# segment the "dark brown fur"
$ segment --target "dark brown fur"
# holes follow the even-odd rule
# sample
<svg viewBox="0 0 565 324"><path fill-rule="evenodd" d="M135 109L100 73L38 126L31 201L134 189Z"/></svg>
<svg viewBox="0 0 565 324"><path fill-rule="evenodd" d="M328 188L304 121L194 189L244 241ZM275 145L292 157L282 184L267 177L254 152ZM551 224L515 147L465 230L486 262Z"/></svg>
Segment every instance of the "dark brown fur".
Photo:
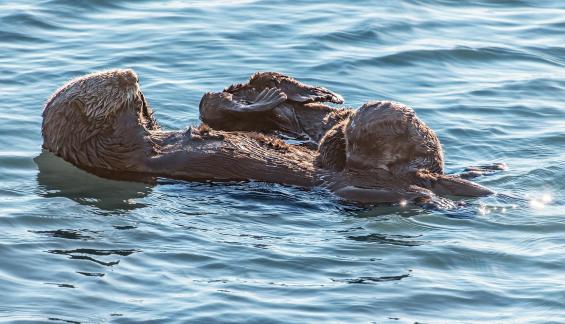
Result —
<svg viewBox="0 0 565 324"><path fill-rule="evenodd" d="M161 176L191 180L215 180L222 181L251 179L307 186L315 185L317 181L313 164L314 154L308 149L287 145L275 137L259 134L216 131L205 125L185 131L162 131L154 120L137 82L137 77L132 70L116 70L91 74L71 81L55 93L44 107L42 132L44 140L43 147L77 166L89 171L100 170L103 174L125 172L143 175Z"/></svg>
<svg viewBox="0 0 565 324"><path fill-rule="evenodd" d="M150 108L139 87L137 75L132 70L115 70L91 74L71 81L55 92L46 105L43 114L42 132L44 140L43 147L79 167L106 176L117 174L139 175L140 180L149 176L201 181L257 180L310 187L322 184L345 199L364 203L395 202L404 199L431 199L433 192L443 195L456 194L482 195L490 192L486 189L462 179L453 179L441 174L443 164L441 148L435 134L421 122L409 108L395 103L381 102L367 104L357 111L336 109L310 101L323 100L341 101L340 97L323 88L306 86L286 76L266 74L255 75L250 81L251 89L246 85L233 86L230 91L246 91L257 98L258 104L229 106L225 116L221 108L215 121L222 125L231 123L230 114L245 123L250 115L239 114L237 109L259 113L254 118L260 118L264 111L274 111L274 123L265 128L269 130L305 132L312 140L321 143L319 151L288 144L276 137L258 132L225 131L204 124L184 131L165 131L159 128ZM213 100L201 105L201 110L215 111ZM262 89L255 88L271 86L271 82L285 91ZM233 104L231 99L223 103Z"/></svg>
<svg viewBox="0 0 565 324"><path fill-rule="evenodd" d="M316 87L301 83L292 78L276 72L261 72L253 75L247 84L236 84L226 88L223 92L215 93L209 92L202 97L199 108L202 121L217 129L232 131L236 130L269 132L276 131L298 138L309 139L316 143L320 141L324 134L337 123L351 115L353 111L346 109L335 109L320 102L342 103L343 99L339 95L321 87ZM261 98L260 93L270 89L276 89L274 95L268 98ZM253 104L263 103L259 109L252 109Z"/></svg>
<svg viewBox="0 0 565 324"><path fill-rule="evenodd" d="M377 101L367 103L357 110L355 114L350 118L346 127L346 133L348 168L365 169L378 168L387 170L394 174L403 174L416 172L420 170L426 170L434 173L443 174L443 153L439 140L433 131L419 119L411 108L395 102L385 101Z"/></svg>
<svg viewBox="0 0 565 324"><path fill-rule="evenodd" d="M262 72L252 76L248 83L230 86L221 93L207 93L202 99L200 107L201 119L206 122L213 121L213 128L228 130L250 130L268 132L278 132L300 139L310 139L317 147L316 166L335 173L335 182L337 187L355 183L359 188L372 187L386 187L398 193L410 186L431 189L443 195L485 195L490 191L470 182L462 182L456 177L444 176L442 147L435 133L417 117L412 109L399 103L387 101L375 101L367 103L357 110L334 108L321 103L325 101L340 103L344 100L338 95L324 88L310 86L299 82L290 77L274 72ZM395 195L385 195L381 192L368 194L365 188L362 194L349 189L348 194L390 197ZM272 94L263 97L258 93L262 91ZM365 176L350 176L361 173ZM259 109L253 106L259 102Z"/></svg>
<svg viewBox="0 0 565 324"><path fill-rule="evenodd" d="M316 160L316 165L321 168L336 171L342 171L346 165L346 143L345 134L346 120L336 125L325 134L320 143Z"/></svg>

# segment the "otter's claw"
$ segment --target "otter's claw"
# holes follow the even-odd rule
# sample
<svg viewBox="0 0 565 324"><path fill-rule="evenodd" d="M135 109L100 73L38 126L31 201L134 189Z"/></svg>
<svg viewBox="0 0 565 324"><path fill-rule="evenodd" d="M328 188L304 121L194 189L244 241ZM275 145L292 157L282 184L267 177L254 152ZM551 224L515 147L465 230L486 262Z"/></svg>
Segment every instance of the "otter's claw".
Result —
<svg viewBox="0 0 565 324"><path fill-rule="evenodd" d="M287 100L286 94L279 89L275 88L266 88L260 92L255 99L253 104L248 105L245 110L258 111L264 111L269 110L273 108Z"/></svg>

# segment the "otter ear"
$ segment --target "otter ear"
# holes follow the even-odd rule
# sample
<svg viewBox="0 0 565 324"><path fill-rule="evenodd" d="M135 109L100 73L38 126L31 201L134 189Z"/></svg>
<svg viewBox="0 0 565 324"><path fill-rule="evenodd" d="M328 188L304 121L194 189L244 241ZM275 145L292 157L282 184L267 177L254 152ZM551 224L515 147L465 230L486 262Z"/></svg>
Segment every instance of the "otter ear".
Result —
<svg viewBox="0 0 565 324"><path fill-rule="evenodd" d="M433 182L432 187L432 191L437 194L443 196L459 196L478 197L490 195L494 193L494 192L487 188L476 183L454 176L442 175L438 175L437 179Z"/></svg>
<svg viewBox="0 0 565 324"><path fill-rule="evenodd" d="M330 102L338 104L342 104L344 101L342 96L327 89L322 87L317 87L302 83L291 77L275 72L260 72L253 75L250 79L249 84L256 89L261 90L267 87L273 87L281 89L285 93L289 100L302 103L317 102Z"/></svg>

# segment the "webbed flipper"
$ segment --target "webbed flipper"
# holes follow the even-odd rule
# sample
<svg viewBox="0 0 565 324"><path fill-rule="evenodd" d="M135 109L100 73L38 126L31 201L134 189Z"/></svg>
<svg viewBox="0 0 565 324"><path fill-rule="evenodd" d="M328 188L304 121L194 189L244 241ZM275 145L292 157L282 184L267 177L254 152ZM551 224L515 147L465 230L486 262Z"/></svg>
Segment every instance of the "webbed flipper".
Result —
<svg viewBox="0 0 565 324"><path fill-rule="evenodd" d="M344 101L342 96L327 89L322 87L313 86L302 83L291 77L275 72L258 72L251 77L248 85L258 90L261 90L267 88L277 88L285 93L289 100L301 103L320 102L329 102L338 104L342 104Z"/></svg>
<svg viewBox="0 0 565 324"><path fill-rule="evenodd" d="M417 186L412 185L405 189L393 188L365 188L353 186L347 186L334 191L342 199L362 205L369 205L387 203L396 203L402 206L410 203L428 209L448 209L455 208L459 205L452 200L436 195L431 191Z"/></svg>
<svg viewBox="0 0 565 324"><path fill-rule="evenodd" d="M399 203L405 201L413 201L419 198L428 198L429 196L425 193L420 192L402 191L385 188L366 188L350 185L338 189L334 191L339 197L347 201L363 204L395 203Z"/></svg>
<svg viewBox="0 0 565 324"><path fill-rule="evenodd" d="M495 193L493 191L483 186L476 183L456 176L442 175L438 175L436 180L433 182L431 190L438 195L443 196L455 196L478 197L487 196Z"/></svg>
<svg viewBox="0 0 565 324"><path fill-rule="evenodd" d="M210 92L205 94L202 98L199 107L200 117L203 122L208 124L214 128L224 130L250 130L261 129L262 126L260 120L262 119L266 120L268 118L262 118L264 112L268 112L282 103L287 99L285 94L281 90L274 88L266 88L259 92L248 92L248 97L242 97L226 92L214 93Z"/></svg>

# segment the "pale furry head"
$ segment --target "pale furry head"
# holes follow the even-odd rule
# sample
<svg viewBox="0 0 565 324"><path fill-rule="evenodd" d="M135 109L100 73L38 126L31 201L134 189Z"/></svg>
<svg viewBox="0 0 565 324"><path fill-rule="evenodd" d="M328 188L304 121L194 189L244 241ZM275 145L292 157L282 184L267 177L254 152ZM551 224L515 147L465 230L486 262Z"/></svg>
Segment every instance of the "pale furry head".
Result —
<svg viewBox="0 0 565 324"><path fill-rule="evenodd" d="M436 173L443 173L443 153L439 140L433 131L417 117L413 109L400 103L385 101L375 101L362 105L350 119L346 127L345 135L347 151L346 156L348 167L359 169L376 168L387 170L396 173L402 173L424 169Z"/></svg>
<svg viewBox="0 0 565 324"><path fill-rule="evenodd" d="M131 69L120 69L89 74L72 80L60 88L50 97L43 111L42 135L44 140L43 147L79 167L121 170L132 168L136 157L149 149L144 138L148 131L158 128L151 111L139 87L137 75Z"/></svg>

